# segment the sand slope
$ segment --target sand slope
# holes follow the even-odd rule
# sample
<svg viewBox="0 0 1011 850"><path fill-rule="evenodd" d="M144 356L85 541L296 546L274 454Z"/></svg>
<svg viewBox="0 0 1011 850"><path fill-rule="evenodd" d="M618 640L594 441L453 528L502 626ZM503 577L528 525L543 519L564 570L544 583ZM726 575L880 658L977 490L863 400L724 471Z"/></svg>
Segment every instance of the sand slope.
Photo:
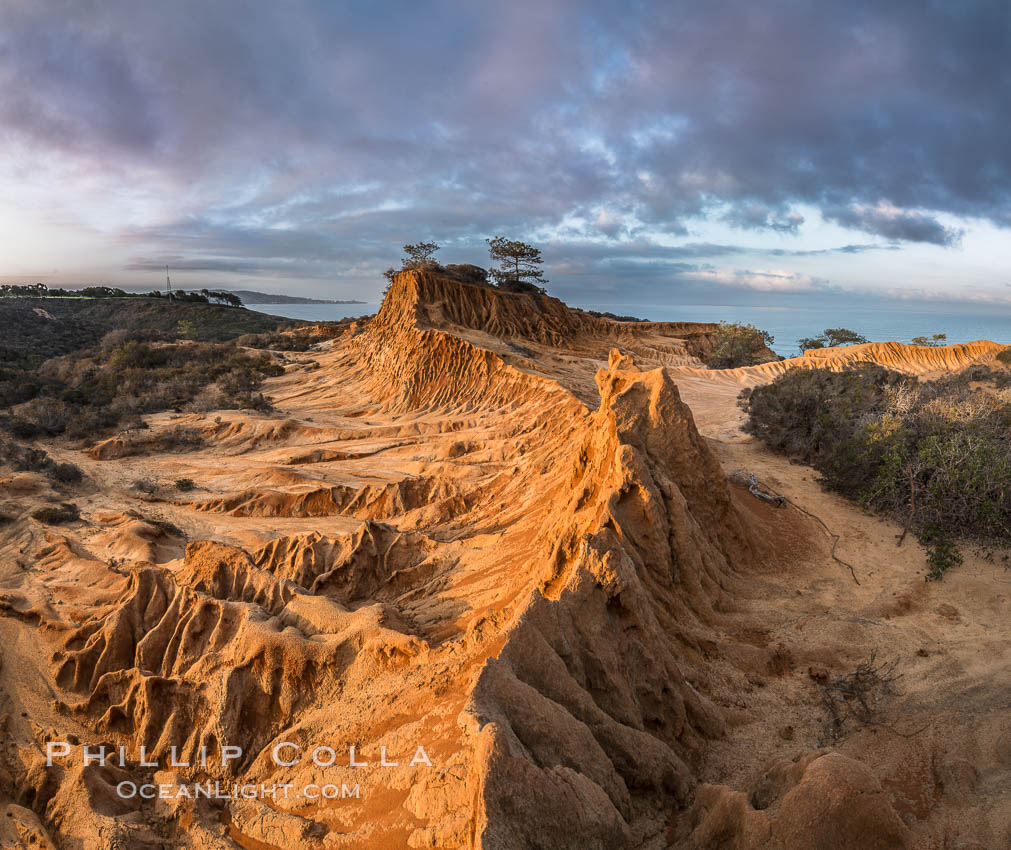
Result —
<svg viewBox="0 0 1011 850"><path fill-rule="evenodd" d="M79 496L83 522L54 529L27 518L28 509L54 495L40 481L9 482L21 518L3 529L0 614L3 749L0 753L0 838L11 846L253 848L669 848L998 847L1011 835L1006 596L1001 568L973 560L943 585L924 585L916 545L896 549L891 527L820 491L809 471L763 452L737 432L736 393L792 368L835 368L867 360L923 376L994 358L993 342L926 350L889 343L808 352L804 357L719 373L700 368L711 327L672 323L617 323L572 311L560 303L416 273L398 275L377 317L295 361L266 387L278 411L150 416L150 428L199 427L209 446L181 455L122 456L114 441L87 453L53 445L51 454L80 464L95 486ZM876 725L825 749L816 678L849 671L872 650L899 659L904 683ZM114 789L123 782L358 783L360 799L124 800ZM842 534L840 548L857 569L859 585L829 555L830 541L819 523L791 508L777 509L728 484L724 469L748 467ZM79 754L47 769L45 742L71 740L126 748L127 766L82 765ZM306 755L290 768L273 764L270 751L279 741L295 743ZM318 744L334 748L338 763L320 768L307 755ZM146 474L161 482L152 496L129 485ZM225 765L216 757L227 744L244 751ZM181 476L198 482L190 494L170 487ZM421 744L431 764L408 764ZM368 765L348 766L350 745ZM140 765L141 746L160 767Z"/></svg>

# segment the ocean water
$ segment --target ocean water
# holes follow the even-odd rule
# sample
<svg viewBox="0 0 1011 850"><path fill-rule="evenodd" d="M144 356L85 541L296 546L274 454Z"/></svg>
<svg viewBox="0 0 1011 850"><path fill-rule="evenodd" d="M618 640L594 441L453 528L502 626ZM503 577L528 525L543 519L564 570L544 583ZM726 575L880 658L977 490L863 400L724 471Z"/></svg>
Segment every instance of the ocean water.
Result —
<svg viewBox="0 0 1011 850"><path fill-rule="evenodd" d="M870 340L908 342L915 336L945 333L949 344L984 339L1011 345L1011 310L998 307L988 311L975 307L957 307L884 302L871 305L843 305L839 304L774 306L734 305L597 303L580 305L587 309L634 315L656 321L735 322L750 323L774 336L773 350L784 357L800 353L797 344L799 337L816 336L828 327L845 327L861 334ZM275 315L312 321L333 320L376 313L379 305L375 303L361 304L296 304L246 305L251 309Z"/></svg>
<svg viewBox="0 0 1011 850"><path fill-rule="evenodd" d="M827 328L848 328L873 341L894 341L908 343L914 337L945 333L949 344L985 339L1011 344L1011 310L997 307L987 312L979 308L955 309L889 302L867 306L844 306L839 304L794 306L714 305L648 305L618 310L617 305L591 307L597 310L626 313L658 321L689 321L704 322L721 321L749 323L772 334L774 338L773 349L782 356L792 356L800 353L797 343L799 338L816 336Z"/></svg>
<svg viewBox="0 0 1011 850"><path fill-rule="evenodd" d="M243 304L248 309L272 315L309 321L336 321L344 318L371 315L377 312L380 304L374 303L357 303L350 304Z"/></svg>

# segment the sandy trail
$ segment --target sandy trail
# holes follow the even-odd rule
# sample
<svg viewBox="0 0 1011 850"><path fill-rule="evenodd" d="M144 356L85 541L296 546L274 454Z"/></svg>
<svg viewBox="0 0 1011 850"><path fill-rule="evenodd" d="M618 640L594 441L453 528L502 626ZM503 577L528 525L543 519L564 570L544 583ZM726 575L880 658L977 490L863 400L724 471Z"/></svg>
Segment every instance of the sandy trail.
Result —
<svg viewBox="0 0 1011 850"><path fill-rule="evenodd" d="M0 837L11 846L124 847L585 848L1001 847L1011 836L1010 577L1002 566L971 556L942 583L925 584L923 553L913 540L896 547L897 528L820 489L812 471L766 451L740 431L739 392L793 368L837 368L867 360L925 377L991 359L1003 347L984 342L934 349L875 343L719 373L700 367L711 326L618 324L438 277L400 276L377 318L316 351L290 357L286 374L267 383L276 411L149 416L152 431L182 426L201 431L204 446L190 451L124 457L117 438L88 452L53 444L49 454L80 465L88 480L75 495L83 522L48 528L26 517L33 506L62 496L25 473L4 480L22 515L1 540L3 748ZM344 800L123 801L113 789L122 780L359 783L362 797ZM873 723L828 742L817 683L851 672L873 652L902 675ZM44 766L46 740L126 746L127 767ZM832 540L810 515L760 502L723 476L744 467L839 534L838 556L853 564L859 585L830 554ZM276 767L269 752L277 741L333 746L345 765ZM216 752L226 742L246 751L238 763L190 770L165 767L168 750ZM368 768L347 766L350 744L367 754ZM157 770L138 765L141 744L162 762ZM380 746L402 762L397 768L377 765ZM405 764L422 744L432 766Z"/></svg>

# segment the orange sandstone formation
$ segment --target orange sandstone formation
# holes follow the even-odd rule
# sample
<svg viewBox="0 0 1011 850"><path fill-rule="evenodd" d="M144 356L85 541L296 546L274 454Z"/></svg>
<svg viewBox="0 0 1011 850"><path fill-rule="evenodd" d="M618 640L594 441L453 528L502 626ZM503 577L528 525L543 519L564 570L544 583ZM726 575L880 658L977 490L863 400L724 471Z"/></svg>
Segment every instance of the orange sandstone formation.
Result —
<svg viewBox="0 0 1011 850"><path fill-rule="evenodd" d="M152 430L181 425L201 429L206 446L184 455L125 456L115 438L86 453L51 445L51 453L80 462L94 486L80 501L82 522L55 529L28 519L27 508L50 497L45 483L23 473L4 479L20 517L2 531L0 799L3 846L244 848L724 848L736 850L1006 846L1011 819L995 756L965 760L988 740L1002 753L1011 734L995 702L978 693L972 721L929 702L930 679L956 689L981 671L920 663L911 715L940 722L915 739L906 727L877 744L866 729L837 752L819 747L820 707L807 665L843 667L877 644L905 653L938 640L922 580L876 567L879 522L835 503L836 521L868 537L859 588L829 558L823 530L803 514L766 505L727 484L722 465L746 458L798 494L812 485L741 439L715 443L700 434L679 382L716 432L737 416L729 388L766 381L786 367L828 367L866 358L916 373L947 369L992 356L999 347L984 343L915 352L892 344L810 352L803 358L717 374L702 367L713 326L615 322L570 310L553 298L513 294L424 274L399 274L376 317L330 342L312 373L295 367L266 386L279 411L150 416ZM198 483L194 492L139 494L129 486L143 472L165 483L183 475ZM210 796L124 794L124 789L192 787L206 782L227 792ZM232 794L235 787L289 787L288 796ZM942 742L963 735L962 756ZM339 789L336 797L305 794L323 787ZM976 793L976 818L962 818Z"/></svg>

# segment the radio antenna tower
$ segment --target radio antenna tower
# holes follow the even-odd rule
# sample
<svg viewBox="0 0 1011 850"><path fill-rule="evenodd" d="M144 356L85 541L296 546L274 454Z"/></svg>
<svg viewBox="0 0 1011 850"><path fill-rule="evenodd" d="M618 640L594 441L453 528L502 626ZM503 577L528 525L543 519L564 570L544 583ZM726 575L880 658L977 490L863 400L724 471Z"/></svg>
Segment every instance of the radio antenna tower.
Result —
<svg viewBox="0 0 1011 850"><path fill-rule="evenodd" d="M169 275L169 268L166 264L166 293L168 297L172 297L172 290L171 283Z"/></svg>

